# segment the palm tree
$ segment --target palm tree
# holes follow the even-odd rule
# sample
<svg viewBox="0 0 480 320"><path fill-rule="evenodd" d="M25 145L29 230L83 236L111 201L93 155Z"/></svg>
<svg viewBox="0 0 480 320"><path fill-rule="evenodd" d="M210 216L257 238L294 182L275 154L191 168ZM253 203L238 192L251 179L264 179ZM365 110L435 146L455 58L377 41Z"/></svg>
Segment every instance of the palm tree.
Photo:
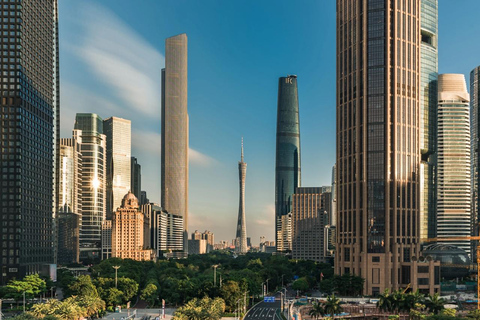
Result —
<svg viewBox="0 0 480 320"><path fill-rule="evenodd" d="M333 293L332 295L327 297L327 301L324 303L324 307L325 313L330 314L334 320L336 314L340 313L344 310L343 309L340 304L340 300L338 298L337 299Z"/></svg>
<svg viewBox="0 0 480 320"><path fill-rule="evenodd" d="M316 302L314 304L313 302L312 308L309 312L308 314L315 319L317 319L325 315L325 310L321 302Z"/></svg>
<svg viewBox="0 0 480 320"><path fill-rule="evenodd" d="M394 300L394 295L390 293L389 289L385 289L384 293L379 295L379 301L377 302L377 306L380 310L390 312L394 311L396 309L395 298Z"/></svg>
<svg viewBox="0 0 480 320"><path fill-rule="evenodd" d="M441 299L438 293L435 293L433 296L429 295L425 302L425 304L429 311L434 313L435 315L439 313L440 311L444 309L445 300L442 297Z"/></svg>

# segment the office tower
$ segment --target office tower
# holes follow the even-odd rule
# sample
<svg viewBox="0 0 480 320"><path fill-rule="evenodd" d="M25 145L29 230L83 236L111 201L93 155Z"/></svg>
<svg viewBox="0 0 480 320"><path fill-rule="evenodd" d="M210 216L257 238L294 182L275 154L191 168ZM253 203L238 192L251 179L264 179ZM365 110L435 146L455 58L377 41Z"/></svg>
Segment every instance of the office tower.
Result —
<svg viewBox="0 0 480 320"><path fill-rule="evenodd" d="M131 184L130 189L135 196L140 200L140 204L144 204L141 200L141 166L138 162L136 157L131 157Z"/></svg>
<svg viewBox="0 0 480 320"><path fill-rule="evenodd" d="M158 233L158 228L156 220L157 218L157 212L159 212L163 209L157 204L153 203L140 204L140 211L145 215L145 219L148 220L148 225L147 229L148 235L145 236L145 245L153 249L157 249L157 244L156 237Z"/></svg>
<svg viewBox="0 0 480 320"><path fill-rule="evenodd" d="M23 3L1 0L3 20L1 26L3 48L0 55L3 62L0 66L2 77L0 81L0 217L2 223L0 242L0 285L13 278L20 279L27 274L40 272L43 265L54 263L54 235L53 218L56 212L56 200L57 190L55 169L58 160L59 104L58 49L56 0L33 0Z"/></svg>
<svg viewBox="0 0 480 320"><path fill-rule="evenodd" d="M292 207L292 258L297 259L310 260L320 262L326 262L325 250L328 246L325 235L327 225L330 213L331 192L323 192L323 188L317 187L299 187L293 196Z"/></svg>
<svg viewBox="0 0 480 320"><path fill-rule="evenodd" d="M277 115L276 154L275 181L275 213L276 237L277 251L282 252L287 252L291 251L291 238L288 237L292 230L286 230L289 226L287 215L291 213L292 200L292 196L300 185L301 179L300 142L299 115L298 93L297 86L297 77L294 75L289 75L288 77L279 77Z"/></svg>
<svg viewBox="0 0 480 320"><path fill-rule="evenodd" d="M420 137L420 49L422 37L420 29L421 1L407 0L403 1L385 0L355 1L337 0L337 149L336 154L337 204L335 273L341 275L348 273L358 275L365 279L363 294L374 295L388 289L405 288L409 283L413 290L433 292L439 290L439 263L433 261L423 262L420 246L420 166L421 160ZM426 268L417 268L420 264Z"/></svg>
<svg viewBox="0 0 480 320"><path fill-rule="evenodd" d="M123 198L120 206L113 215L112 224L112 257L115 257L123 259L131 259L141 261L143 260L148 261L152 259L152 250L145 249L144 238L144 214L139 211L139 206L138 199L129 191Z"/></svg>
<svg viewBox="0 0 480 320"><path fill-rule="evenodd" d="M471 135L471 167L472 205L471 209L472 221L472 235L479 236L479 209L480 205L479 201L480 172L480 159L479 155L480 149L480 123L479 119L480 111L480 65L471 71L470 76L470 97ZM479 241L472 241L472 256L476 258L476 250L474 249L477 245Z"/></svg>
<svg viewBox="0 0 480 320"><path fill-rule="evenodd" d="M162 162L161 171L161 194L162 208L169 213L183 217L184 227L184 248L187 252L188 228L188 150L189 146L188 131L189 126L187 108L187 37L185 33L166 39L165 50L165 67L162 71L162 122L161 133L162 147L161 158Z"/></svg>
<svg viewBox="0 0 480 320"><path fill-rule="evenodd" d="M104 220L102 224L102 228L101 253L101 259L104 260L108 259L112 257L112 220Z"/></svg>
<svg viewBox="0 0 480 320"><path fill-rule="evenodd" d="M420 239L431 238L436 237L436 182L437 140L437 104L438 92L437 88L438 74L438 54L437 50L438 12L438 0L421 0L421 17L420 21L421 31L420 56L420 149L421 154L420 173Z"/></svg>
<svg viewBox="0 0 480 320"><path fill-rule="evenodd" d="M115 117L111 117L103 121L103 132L106 137L106 191L107 199L106 203L107 207L107 217L110 218L115 210L120 207L123 197L130 191L131 183L131 121L124 119Z"/></svg>
<svg viewBox="0 0 480 320"><path fill-rule="evenodd" d="M57 264L66 265L72 263L79 263L79 236L82 212L82 166L81 139L73 138L62 138L59 145L60 155L60 160L58 168L60 172L58 181L59 189L59 194L57 206L58 210L56 223L58 237L57 246ZM78 131L74 136L79 137Z"/></svg>
<svg viewBox="0 0 480 320"><path fill-rule="evenodd" d="M336 177L336 165L334 165L332 169L332 186L331 190L332 194L331 199L332 200L330 217L329 224L332 226L336 226L336 210L337 206L336 191L337 184Z"/></svg>
<svg viewBox="0 0 480 320"><path fill-rule="evenodd" d="M142 205L150 203L150 202L147 196L147 192L145 191L141 191L140 194L140 204Z"/></svg>
<svg viewBox="0 0 480 320"><path fill-rule="evenodd" d="M245 184L247 165L244 161L244 156L243 139L242 137L241 154L241 161L238 162L239 176L239 207L237 224L236 237L236 244L235 251L239 253L245 253L248 251L247 242L246 222L245 211Z"/></svg>
<svg viewBox="0 0 480 320"><path fill-rule="evenodd" d="M155 231L154 239L156 252L158 257L185 257L182 256L184 248L184 224L183 217L178 215L174 215L164 211L155 211L155 223L153 227ZM170 253L177 253L175 254L168 254Z"/></svg>
<svg viewBox="0 0 480 320"><path fill-rule="evenodd" d="M98 115L90 113L77 113L74 128L74 138L81 140L80 148L82 155L82 218L80 232L80 261L87 261L100 259L101 246L102 224L105 218L106 212L106 138L103 132L103 121Z"/></svg>
<svg viewBox="0 0 480 320"><path fill-rule="evenodd" d="M464 76L460 74L441 74L438 78L438 184L437 207L437 238L452 237L467 237L471 235L471 189L470 132L469 97ZM464 249L467 253L471 253L470 240L461 241L437 241L441 243L447 243Z"/></svg>

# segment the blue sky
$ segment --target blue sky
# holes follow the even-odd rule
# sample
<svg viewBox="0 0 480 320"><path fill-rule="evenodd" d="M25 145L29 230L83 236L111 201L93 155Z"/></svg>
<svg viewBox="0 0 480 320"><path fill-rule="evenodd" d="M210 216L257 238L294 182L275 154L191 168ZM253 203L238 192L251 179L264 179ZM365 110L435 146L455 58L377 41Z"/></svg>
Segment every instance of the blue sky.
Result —
<svg viewBox="0 0 480 320"><path fill-rule="evenodd" d="M260 235L274 240L274 189L275 133L278 77L293 73L298 76L301 140L302 186L331 185L331 170L335 160L335 0L273 1L212 1L115 0L96 1L60 0L61 137L71 136L75 112L94 112L103 117L117 116L132 120L132 155L136 156L142 166L142 189L146 190L151 201L160 202L160 71L164 64L164 39L183 32L188 35L188 105L190 124L189 230L214 231L216 241L234 239L238 210L238 161L240 157L240 139L244 136L247 167L246 198L247 233L257 245ZM480 0L439 0L439 73L464 73L467 77L471 69L480 64L479 25L477 15L480 10Z"/></svg>

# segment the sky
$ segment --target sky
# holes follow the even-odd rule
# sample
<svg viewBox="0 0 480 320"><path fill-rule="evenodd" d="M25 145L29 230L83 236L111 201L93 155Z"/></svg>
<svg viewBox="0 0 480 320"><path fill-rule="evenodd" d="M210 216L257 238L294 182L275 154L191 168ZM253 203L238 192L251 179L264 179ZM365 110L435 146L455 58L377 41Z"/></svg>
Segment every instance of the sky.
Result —
<svg viewBox="0 0 480 320"><path fill-rule="evenodd" d="M164 66L165 38L186 32L188 39L188 100L190 152L189 191L189 232L212 230L216 242L235 238L239 194L238 171L241 138L244 137L245 159L247 163L246 200L247 235L255 246L261 236L274 241L274 182L276 117L278 78L292 73L298 76L301 143L302 186L331 186L332 167L335 161L335 0L262 0L229 1L213 0L200 1L190 0L114 0L63 0L59 2L61 106L61 137L71 137L76 112L96 113L105 119L111 116L132 120L132 154L142 166L142 189L147 191L150 201L160 203L160 177L161 70ZM480 26L477 22L480 0L439 0L439 73L465 73L468 87L469 72L480 63Z"/></svg>

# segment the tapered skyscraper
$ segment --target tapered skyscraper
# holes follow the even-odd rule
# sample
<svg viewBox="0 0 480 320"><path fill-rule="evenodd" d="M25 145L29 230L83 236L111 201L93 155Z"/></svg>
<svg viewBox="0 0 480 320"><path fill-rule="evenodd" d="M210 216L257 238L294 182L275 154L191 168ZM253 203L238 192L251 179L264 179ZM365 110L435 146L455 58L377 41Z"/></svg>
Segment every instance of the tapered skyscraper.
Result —
<svg viewBox="0 0 480 320"><path fill-rule="evenodd" d="M241 156L241 160L238 164L239 172L239 207L237 227L236 236L236 251L240 253L246 253L248 249L247 246L246 220L245 213L245 184L247 165L244 161L243 139L242 137Z"/></svg>
<svg viewBox="0 0 480 320"><path fill-rule="evenodd" d="M184 251L187 251L188 229L188 150L189 146L188 137L187 88L187 34L180 34L166 39L165 52L165 67L162 71L162 117L161 138L162 142L161 151L161 194L162 208L171 214L178 215L184 218Z"/></svg>
<svg viewBox="0 0 480 320"><path fill-rule="evenodd" d="M2 23L0 27L2 34L2 46L0 71L2 75L0 83L0 219L2 226L0 233L0 286L12 278L21 279L25 275L39 272L43 265L55 262L54 252L54 220L58 190L58 172L57 167L59 156L59 100L57 10L57 0L34 0L14 1L0 0Z"/></svg>
<svg viewBox="0 0 480 320"><path fill-rule="evenodd" d="M276 243L277 251L282 252L286 252L291 251L292 247L291 238L291 221L290 217L292 202L292 197L296 190L300 185L301 176L300 153L299 105L298 101L297 76L293 75L279 78L277 116L276 153L275 182L275 207Z"/></svg>
<svg viewBox="0 0 480 320"><path fill-rule="evenodd" d="M421 15L425 7L433 1L407 0L403 1L389 0L337 0L337 55L336 152L337 204L335 273L341 275L348 273L358 275L365 279L364 294L375 295L387 289L399 289L410 285L413 290L428 290L431 294L439 288L439 268L433 261L419 265L424 256L420 249L421 213L420 192L420 166L423 155L428 163L428 153L422 153L420 135L428 127L430 118L422 116L425 126L420 123L420 110L428 114L431 106L427 100L421 109L420 98L425 99L425 86L420 90L422 81L421 54L422 41L435 43L435 27L429 32L427 26L421 23L421 17L436 19L435 15ZM430 75L435 76L435 64L431 74L426 72L423 83L428 83Z"/></svg>

